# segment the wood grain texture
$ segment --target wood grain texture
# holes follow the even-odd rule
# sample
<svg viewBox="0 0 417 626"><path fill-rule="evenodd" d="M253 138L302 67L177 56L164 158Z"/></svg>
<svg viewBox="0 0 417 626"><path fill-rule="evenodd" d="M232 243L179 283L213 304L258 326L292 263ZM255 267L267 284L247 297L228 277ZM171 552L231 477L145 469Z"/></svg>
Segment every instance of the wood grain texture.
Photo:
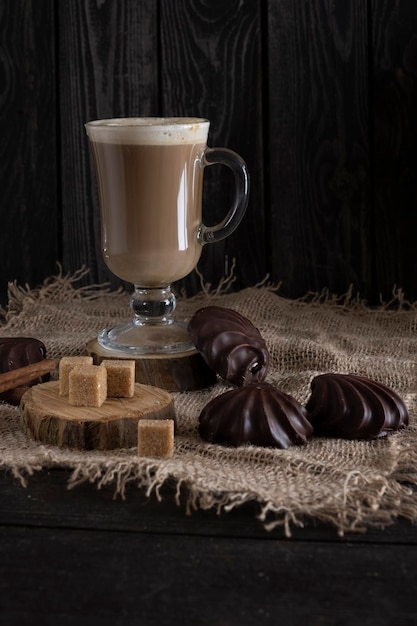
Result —
<svg viewBox="0 0 417 626"><path fill-rule="evenodd" d="M374 168L375 254L376 277L375 288L384 300L390 300L394 286L402 289L409 299L417 299L417 260L415 240L417 231L417 115L417 4L406 0L372 0L372 109L371 113L373 137Z"/></svg>
<svg viewBox="0 0 417 626"><path fill-rule="evenodd" d="M122 283L106 268L101 253L99 211L98 207L95 175L83 123L91 120L109 117L139 116L156 114L158 105L158 90L157 5L151 0L141 0L137 2L115 2L111 0L81 0L59 4L59 44L61 139L62 177L62 212L63 264L67 270L74 271L83 264L90 268L90 282L109 281L114 288Z"/></svg>
<svg viewBox="0 0 417 626"><path fill-rule="evenodd" d="M138 356L127 355L127 358L135 361L135 381L147 385L153 385L173 392L194 390L207 388L215 383L217 378L216 373L210 369L200 353L196 349L185 353L162 354ZM86 346L88 354L93 357L94 364L100 364L103 359L121 359L120 354L101 347L96 339L92 339Z"/></svg>
<svg viewBox="0 0 417 626"><path fill-rule="evenodd" d="M240 0L207 2L203 0L162 0L160 11L161 37L161 89L162 113L166 115L194 115L211 120L209 145L213 147L227 147L239 153L247 163L251 178L251 197L246 215L235 233L222 242L205 246L198 266L204 280L216 286L229 270L236 258L235 288L255 283L263 279L267 271L267 259L265 244L265 214L263 180L263 102L262 86L263 74L261 48L261 4L255 0ZM230 204L231 182L229 172L220 166L213 166L205 171L204 218L208 224L218 223L223 219ZM194 274L179 284L189 292L200 288L199 280Z"/></svg>
<svg viewBox="0 0 417 626"><path fill-rule="evenodd" d="M331 3L282 0L269 4L268 24L269 42L269 132L271 224L273 275L276 281L283 280L282 291L289 296L301 296L311 290L326 288L340 294L347 290L350 284L364 296L369 296L372 280L372 264L370 198L370 171L368 129L369 106L368 100L367 21L366 3L359 0Z"/></svg>
<svg viewBox="0 0 417 626"><path fill-rule="evenodd" d="M266 626L280 624L325 626L362 624L368 626L411 626L415 621L415 594L417 590L415 568L416 546L341 543L269 541L246 538L202 537L154 533L94 532L80 529L29 528L23 527L0 527L0 582L2 624L69 624L111 626L140 624L163 626L177 624ZM44 590L49 592L47 606L39 600Z"/></svg>
<svg viewBox="0 0 417 626"><path fill-rule="evenodd" d="M33 387L23 396L21 406L21 418L24 431L35 440L47 444L83 450L97 449L101 450L136 447L138 439L138 420L143 419L175 419L173 396L168 392L154 387L136 384L133 398L107 398L100 407L72 406L67 397L59 396L59 382L51 381Z"/></svg>
<svg viewBox="0 0 417 626"><path fill-rule="evenodd" d="M36 2L5 0L0 4L0 37L1 41L0 142L0 293L5 294L8 281L16 281L34 286L47 275L55 272L58 255L57 223L58 219L56 147L56 73L54 53L55 38L54 23L55 3L51 0L40 0Z"/></svg>

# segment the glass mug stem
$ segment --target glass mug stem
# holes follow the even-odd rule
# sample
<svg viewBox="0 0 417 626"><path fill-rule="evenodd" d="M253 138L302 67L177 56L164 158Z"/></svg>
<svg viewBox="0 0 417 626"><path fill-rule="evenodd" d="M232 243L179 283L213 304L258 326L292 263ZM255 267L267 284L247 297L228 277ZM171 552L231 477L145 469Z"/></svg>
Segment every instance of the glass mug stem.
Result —
<svg viewBox="0 0 417 626"><path fill-rule="evenodd" d="M172 316L176 306L176 298L169 285L162 288L142 288L136 285L130 303L134 316L134 322L136 326L147 324L153 322L162 325L171 324L174 320Z"/></svg>
<svg viewBox="0 0 417 626"><path fill-rule="evenodd" d="M203 246L226 238L238 227L246 211L249 194L249 176L246 165L239 155L229 149L206 147L209 125L208 120L197 118L122 118L90 122L85 125L93 155L98 187L104 259L110 270L121 279L133 283L135 287L131 300L133 319L128 323L104 330L97 337L102 347L121 353L136 355L186 352L194 349L185 324L174 319L176 301L170 285L174 281L184 277L196 266ZM202 184L205 167L221 163L230 168L234 174L235 190L232 205L223 220L217 225L208 227L201 222Z"/></svg>

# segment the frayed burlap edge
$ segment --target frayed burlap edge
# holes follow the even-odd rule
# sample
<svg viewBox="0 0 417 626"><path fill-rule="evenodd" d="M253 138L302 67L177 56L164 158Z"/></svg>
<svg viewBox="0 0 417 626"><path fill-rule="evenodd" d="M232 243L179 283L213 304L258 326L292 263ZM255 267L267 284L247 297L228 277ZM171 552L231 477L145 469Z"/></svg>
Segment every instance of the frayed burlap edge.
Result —
<svg viewBox="0 0 417 626"><path fill-rule="evenodd" d="M83 463L62 463L55 458L52 450L46 450L41 462L21 465L0 463L1 468L11 473L24 487L28 486L29 478L42 469L60 468L72 471L66 487L71 490L83 484L88 483L99 489L112 487L114 499L126 499L132 496L131 488L142 490L146 497L154 496L158 501L162 501L164 487L168 486L173 494L176 505L183 508L188 516L199 510L215 511L217 515L226 514L246 504L256 504L258 520L268 532L280 527L289 539L295 529L319 523L334 527L341 538L346 533L365 533L369 528L384 529L402 518L414 523L417 519L417 471L409 468L417 468L417 450L415 446L416 432L390 436L401 438L401 459L394 471L376 477L369 471L353 470L346 475L342 502L310 505L308 510L302 502L297 508L293 502L290 507L283 503L278 504L272 499L262 499L254 492L211 491L193 483L192 479L179 477L170 462L130 457L119 461L96 461L92 459ZM366 496L359 500L357 495L366 484ZM362 485L361 489L355 489L355 485Z"/></svg>
<svg viewBox="0 0 417 626"><path fill-rule="evenodd" d="M21 311L24 303L29 301L57 301L65 299L72 300L93 300L99 298L108 297L112 298L123 293L123 289L112 290L107 283L90 284L85 286L75 286L78 282L91 272L85 265L75 272L63 274L62 266L58 263L58 273L45 279L43 283L34 289L27 284L21 285L14 281L8 283L7 297L8 301L6 307L0 307L0 323L7 324L10 319ZM393 287L391 299L387 301L380 297L378 307L370 307L367 300L355 293L351 284L347 291L341 294L336 294L325 288L317 292L310 291L294 301L311 306L329 306L347 310L382 311L417 310L417 302L409 301L401 288ZM197 267L194 271L199 278L201 291L191 299L200 300L204 299L215 300L230 291L235 281L236 260L233 259L229 274L221 279L218 285L214 287L211 283L205 281L203 276ZM269 273L262 280L251 288L258 289L262 288L278 294L282 283L271 283ZM186 294L180 291L179 298L186 298Z"/></svg>
<svg viewBox="0 0 417 626"><path fill-rule="evenodd" d="M96 483L98 489L112 483L117 475L117 486L115 494L124 497L128 485L133 482L135 486L145 491L147 497L155 495L160 502L163 498L161 491L166 483L170 486L175 485L175 501L178 506L184 506L187 516L198 510L215 510L218 516L232 511L246 504L257 503L259 511L256 516L267 532L282 527L287 538L292 537L294 528L303 528L317 522L334 527L341 538L347 533L364 533L370 528L383 529L395 523L400 517L414 523L417 518L417 501L414 489L400 482L401 477L389 476L373 490L369 489L366 500L358 502L357 496L346 491L343 507L297 511L282 505L278 506L271 501L260 500L256 494L247 493L211 492L197 488L191 483L172 476L165 477L160 465L133 472L130 466L127 473L125 468L103 468L103 472L97 472L96 466L91 474L85 467L76 469L69 480L68 486L69 490L85 482ZM361 473L357 472L348 476L346 482L357 479ZM417 456L414 452L405 461L417 463ZM383 497L383 507L378 503Z"/></svg>

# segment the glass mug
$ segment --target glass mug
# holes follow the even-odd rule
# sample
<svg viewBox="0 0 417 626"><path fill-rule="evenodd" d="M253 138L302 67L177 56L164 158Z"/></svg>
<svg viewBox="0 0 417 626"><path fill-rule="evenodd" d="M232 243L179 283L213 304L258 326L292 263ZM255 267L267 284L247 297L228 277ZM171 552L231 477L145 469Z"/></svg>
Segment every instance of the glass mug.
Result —
<svg viewBox="0 0 417 626"><path fill-rule="evenodd" d="M130 322L101 331L98 337L99 344L104 348L133 355L175 353L194 349L185 325L173 318L176 302L170 283L183 278L193 270L198 263L203 245L224 239L237 228L246 210L249 191L249 177L246 165L239 155L227 148L207 148L207 140L210 123L205 118L120 118L91 121L85 124L94 162L99 197L102 253L107 266L116 276L134 285L131 306L134 316ZM202 223L203 168L213 164L225 164L234 173L235 191L231 208L221 223L210 228Z"/></svg>

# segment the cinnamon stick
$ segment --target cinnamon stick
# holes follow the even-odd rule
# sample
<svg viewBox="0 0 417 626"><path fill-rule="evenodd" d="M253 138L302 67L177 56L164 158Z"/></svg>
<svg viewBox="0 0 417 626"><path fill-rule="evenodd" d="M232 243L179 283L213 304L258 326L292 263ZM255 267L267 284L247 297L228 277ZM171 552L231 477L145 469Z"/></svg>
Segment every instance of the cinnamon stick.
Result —
<svg viewBox="0 0 417 626"><path fill-rule="evenodd" d="M51 359L46 359L12 370L0 374L0 393L22 386L25 386L33 380L46 374L51 372L56 366L55 360Z"/></svg>

